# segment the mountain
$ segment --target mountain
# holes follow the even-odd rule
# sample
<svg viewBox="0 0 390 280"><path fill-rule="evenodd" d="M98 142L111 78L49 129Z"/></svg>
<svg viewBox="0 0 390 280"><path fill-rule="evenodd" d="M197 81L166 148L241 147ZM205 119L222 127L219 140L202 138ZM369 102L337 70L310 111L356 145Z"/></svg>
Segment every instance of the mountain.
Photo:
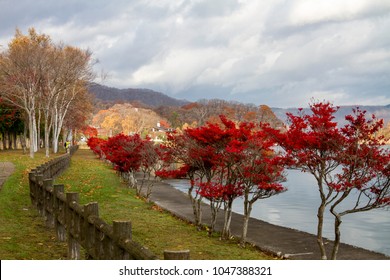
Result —
<svg viewBox="0 0 390 280"><path fill-rule="evenodd" d="M189 104L190 102L173 98L166 95L165 94L148 89L135 89L131 88L125 89L120 89L106 86L95 83L90 83L89 90L95 98L104 102L108 102L112 105L119 102L129 102L138 101L150 107L155 108L160 106L179 107ZM367 111L368 115L374 114L377 118L384 119L386 125L390 120L390 104L385 106L359 106L360 109ZM335 116L337 122L341 125L345 123L345 116L351 114L353 109L357 106L341 106ZM286 109L282 108L271 108L277 118L286 123L286 113L289 112L296 114L298 109L299 108L290 108Z"/></svg>
<svg viewBox="0 0 390 280"><path fill-rule="evenodd" d="M168 96L160 92L158 92L148 89L135 89L131 88L125 89L120 89L106 86L95 83L91 83L89 86L90 93L94 95L96 99L99 99L105 101L121 101L128 102L137 101L142 103L151 107L166 106L182 106L190 102L183 100L179 100Z"/></svg>
<svg viewBox="0 0 390 280"><path fill-rule="evenodd" d="M340 106L339 110L335 113L335 120L341 125L345 124L345 116L352 114L352 110L357 107L367 112L367 116L369 119L373 113L378 119L383 119L385 124L390 123L390 103L389 105L383 106L377 105L379 106ZM285 113L290 113L297 114L298 108L290 108L286 109L280 108L271 108L272 110L279 119L286 123L287 118ZM306 107L304 110L308 110Z"/></svg>

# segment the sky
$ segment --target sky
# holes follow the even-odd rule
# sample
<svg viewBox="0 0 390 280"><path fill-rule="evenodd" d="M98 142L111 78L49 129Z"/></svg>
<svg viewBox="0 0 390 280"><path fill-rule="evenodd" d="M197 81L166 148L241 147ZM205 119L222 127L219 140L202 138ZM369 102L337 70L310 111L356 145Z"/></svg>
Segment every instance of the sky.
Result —
<svg viewBox="0 0 390 280"><path fill-rule="evenodd" d="M179 99L194 101L202 99L222 99L281 108L303 107L314 101L329 101L336 105L390 105L390 0L163 0L96 0L92 1L62 0L0 0L0 50L5 51L17 28L26 34L30 27L51 37L54 41L90 50L98 63L94 67L97 74L97 83L119 88L149 88Z"/></svg>

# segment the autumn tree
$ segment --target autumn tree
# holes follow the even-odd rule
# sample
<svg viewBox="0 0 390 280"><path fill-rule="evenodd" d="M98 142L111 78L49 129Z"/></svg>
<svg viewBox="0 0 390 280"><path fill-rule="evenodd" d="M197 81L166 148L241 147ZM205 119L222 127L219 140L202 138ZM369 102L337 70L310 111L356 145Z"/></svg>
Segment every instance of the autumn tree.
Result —
<svg viewBox="0 0 390 280"><path fill-rule="evenodd" d="M135 176L135 172L139 171L140 167L142 163L141 151L143 144L142 140L138 134L131 136L126 135L122 134L119 134L109 138L106 143L101 147L105 155L105 158L114 164L114 168L129 182L130 187L136 187L137 183Z"/></svg>
<svg viewBox="0 0 390 280"><path fill-rule="evenodd" d="M276 158L276 153L270 148L274 143L271 138L266 137L266 132L261 132L261 126L245 122L238 124L220 115L220 123L208 123L202 127L184 129L183 134L175 133L168 136L169 154L174 161L183 167L176 173L180 175L184 169L191 182L188 193L193 205L195 220L198 224L201 220L200 202L203 197L209 200L212 215L211 220L211 233L214 229L218 211L223 205L224 213L224 225L222 231L222 238L230 238L230 227L233 201L238 197L245 195L245 218L242 239L245 244L247 226L253 203L259 199L266 198L279 193L285 189L279 184L284 178L282 173L283 165ZM167 172L162 175L171 176L175 172Z"/></svg>
<svg viewBox="0 0 390 280"><path fill-rule="evenodd" d="M250 122L242 122L237 130L236 136L229 144L227 149L228 158L233 158L237 163L234 169L234 175L237 179L237 184L240 184L243 198L244 212L243 224L241 238L241 245L245 247L249 221L252 211L254 203L260 200L268 198L286 191L281 183L285 181L283 156L274 150L275 141L268 133L264 126L268 127L270 124L262 124L256 125Z"/></svg>
<svg viewBox="0 0 390 280"><path fill-rule="evenodd" d="M101 138L95 137L91 137L87 140L87 144L90 149L101 159L105 158L105 153L104 153L106 142L107 144L107 140Z"/></svg>
<svg viewBox="0 0 390 280"><path fill-rule="evenodd" d="M208 105L200 102L193 102L195 103L191 103L184 106L182 108L190 112L196 122L197 122L198 126L200 126L204 125L210 113L210 109Z"/></svg>
<svg viewBox="0 0 390 280"><path fill-rule="evenodd" d="M138 196L144 196L147 200L150 197L156 176L156 174L160 169L163 166L161 162L162 152L162 148L148 138L143 139L137 134L131 136L122 134L118 134L105 140L95 137L88 138L87 144L90 148L95 153L101 158L103 158L113 163L115 171L116 169L124 179L129 182L130 187L135 188ZM143 175L141 180L136 180L135 175L136 172L141 172Z"/></svg>
<svg viewBox="0 0 390 280"><path fill-rule="evenodd" d="M96 137L98 136L98 132L96 128L94 127L92 127L88 125L82 128L82 132L86 138L87 136L88 140L89 138Z"/></svg>
<svg viewBox="0 0 390 280"><path fill-rule="evenodd" d="M227 189L234 190L235 185L232 179L229 175L229 166L222 164L224 161L223 154L226 146L231 138L230 127L235 125L226 121L225 126L212 123L208 123L203 126L195 128L187 128L184 132L193 142L188 156L192 159L195 167L201 175L195 183L199 189L198 193L209 200L211 209L212 216L211 231L214 231L215 220L220 207L224 204L224 210L225 216L222 234L224 238L228 237L230 231L231 211L233 200L240 195L238 188L235 193L227 192Z"/></svg>
<svg viewBox="0 0 390 280"><path fill-rule="evenodd" d="M133 134L141 134L145 131L149 130L156 126L157 122L162 118L150 109L139 108L133 107L131 104L125 103L123 104L116 104L110 108L106 110L102 110L95 114L93 118L92 125L96 127L100 127L105 129L110 132L110 136L121 133L128 135Z"/></svg>
<svg viewBox="0 0 390 280"><path fill-rule="evenodd" d="M52 43L50 43L47 48L45 56L45 59L42 70L42 77L38 94L39 106L39 116L43 115L44 137L45 154L49 157L50 138L50 134L53 123L52 120L52 110L54 103L55 96L59 94L65 84L60 83L60 76L62 71L61 66L58 62L60 61L61 57L61 49Z"/></svg>
<svg viewBox="0 0 390 280"><path fill-rule="evenodd" d="M146 185L145 198L148 200L152 192L152 189L157 177L155 173L162 169L163 165L161 160L163 153L162 147L160 145L156 144L148 138L142 140L142 146L140 150L141 162L140 166L140 170L143 174L142 181L138 184L136 189L138 195L144 194L142 193Z"/></svg>
<svg viewBox="0 0 390 280"><path fill-rule="evenodd" d="M328 182L328 184L337 194L330 205L330 211L334 218L334 224L335 240L332 252L331 258L336 259L341 239L341 235L340 226L342 222L342 217L349 214L366 211L390 205L390 153L388 149L384 147L384 139L377 137L378 132L383 126L383 120L377 120L375 116L370 119L366 118L366 113L358 108L353 110L353 114L346 116L347 124L340 130L345 140L339 159L341 170L334 177L334 181ZM345 201L357 193L357 197L354 200L355 204L351 207L345 207Z"/></svg>
<svg viewBox="0 0 390 280"><path fill-rule="evenodd" d="M0 78L1 95L4 99L25 111L29 130L30 148L30 157L34 157L34 153L38 148L37 143L38 139L36 117L38 106L41 83L44 77L43 69L45 69L47 51L51 43L50 38L45 35L38 35L34 29L30 29L28 35L24 35L18 30L16 31L15 38L10 42L6 51L1 54L0 61L0 69L1 73Z"/></svg>
<svg viewBox="0 0 390 280"><path fill-rule="evenodd" d="M157 176L164 178L189 178L190 182L190 186L187 192L190 199L193 210L195 225L200 229L202 222L202 211L201 207L202 197L198 191L198 186L195 182L203 181L206 175L203 169L198 166L202 164L198 157L192 157L191 155L198 150L198 143L185 132L181 133L175 131L167 134L167 142L165 143L162 157L165 163L165 165L163 169L156 173Z"/></svg>
<svg viewBox="0 0 390 280"><path fill-rule="evenodd" d="M91 53L71 46L66 46L61 51L61 55L58 59L57 63L60 64L61 70L62 68L60 77L57 81L59 90L54 96L52 111L53 133L53 147L55 154L58 150L58 145L60 134L64 124L65 119L72 107L83 106L85 118L87 118L89 113L88 109L91 103L90 96L88 93L87 88L88 83L93 80L94 76L92 69L92 60ZM82 122L76 122L79 126L79 128L84 125Z"/></svg>
<svg viewBox="0 0 390 280"><path fill-rule="evenodd" d="M13 146L16 150L17 146L17 139L18 135L24 133L24 124L23 120L22 115L19 109L11 104L4 102L0 97L0 131L3 144L3 149L7 149L7 137L8 139L8 148L12 150ZM22 146L25 147L23 136L22 135L21 140Z"/></svg>
<svg viewBox="0 0 390 280"><path fill-rule="evenodd" d="M40 119L42 114L44 127L46 155L49 156L49 136L53 136L54 153L58 148L58 140L65 116L72 103L77 97L78 93L86 87L86 83L92 80L93 76L91 68L91 53L72 47L53 43L48 35L38 34L32 27L27 35L24 35L17 29L15 38L10 42L6 51L1 54L0 61L0 80L1 94L4 99L25 111L28 123L30 139L30 156L33 157L34 153L38 148Z"/></svg>
<svg viewBox="0 0 390 280"><path fill-rule="evenodd" d="M331 258L336 259L340 242L340 230L341 218L347 214L370 210L388 205L390 200L388 173L389 169L389 151L382 148L382 142L374 137L382 125L382 121L373 118L369 120L365 117L365 113L356 108L353 115L346 116L347 124L340 128L334 120L334 116L338 109L329 103L319 102L310 105L311 114L306 113L301 109L297 115L287 114L290 126L287 132L281 134L275 131L280 145L285 149L287 161L292 167L311 174L315 177L320 196L320 204L317 211L318 222L317 227L317 239L322 259L328 258L323 235L324 213L327 208L335 218L335 239L332 251ZM348 199L354 199L355 203L350 209L344 202Z"/></svg>
<svg viewBox="0 0 390 280"><path fill-rule="evenodd" d="M174 128L180 128L186 124L194 127L203 125L208 122L211 123L221 123L219 117L220 115L224 115L228 118L238 123L241 122L269 123L273 128L282 128L284 124L281 120L279 120L269 107L265 105L257 106L253 104L244 104L239 102L222 100L220 99L213 99L209 100L199 100L199 101L187 104L181 107L173 107L161 106L155 109L156 112L168 120Z"/></svg>

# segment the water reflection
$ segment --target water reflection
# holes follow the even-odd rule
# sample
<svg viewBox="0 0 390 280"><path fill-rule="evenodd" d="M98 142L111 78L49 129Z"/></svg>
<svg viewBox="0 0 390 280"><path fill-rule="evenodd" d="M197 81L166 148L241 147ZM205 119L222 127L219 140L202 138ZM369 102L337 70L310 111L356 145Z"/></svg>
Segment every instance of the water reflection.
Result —
<svg viewBox="0 0 390 280"><path fill-rule="evenodd" d="M267 199L261 200L254 204L252 212L252 217L266 221L273 224L292 228L315 234L316 232L317 219L316 214L320 200L316 181L312 175L293 170L288 170L287 181L284 185L288 188L287 192L281 194ZM342 242L390 255L390 211L383 209L375 209L370 211L351 214L343 217L343 222L341 226ZM333 216L327 213L324 218L324 236L333 239ZM185 192L188 190L188 182L184 180L166 180L176 188ZM234 211L241 214L243 213L243 199L237 199L232 207Z"/></svg>

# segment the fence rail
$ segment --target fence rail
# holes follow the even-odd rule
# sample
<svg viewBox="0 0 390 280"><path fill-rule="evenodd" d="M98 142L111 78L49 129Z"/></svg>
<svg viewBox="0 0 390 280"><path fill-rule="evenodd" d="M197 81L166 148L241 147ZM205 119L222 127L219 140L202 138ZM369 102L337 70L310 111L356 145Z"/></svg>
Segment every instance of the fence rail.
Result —
<svg viewBox="0 0 390 280"><path fill-rule="evenodd" d="M40 215L44 217L47 226L55 229L57 240L68 242L68 259L81 259L81 247L85 250L85 259L124 260L151 260L158 259L156 255L149 250L138 243L132 240L132 226L130 221L114 221L111 226L99 217L99 208L97 202L92 202L85 205L79 205L79 194L74 192L64 193L64 185L53 185L53 179L64 171L69 166L71 155L78 149L73 146L70 153L54 159L32 170L29 174L30 196L32 204L37 208ZM164 259L189 259L189 251L176 251L178 252L164 251Z"/></svg>

